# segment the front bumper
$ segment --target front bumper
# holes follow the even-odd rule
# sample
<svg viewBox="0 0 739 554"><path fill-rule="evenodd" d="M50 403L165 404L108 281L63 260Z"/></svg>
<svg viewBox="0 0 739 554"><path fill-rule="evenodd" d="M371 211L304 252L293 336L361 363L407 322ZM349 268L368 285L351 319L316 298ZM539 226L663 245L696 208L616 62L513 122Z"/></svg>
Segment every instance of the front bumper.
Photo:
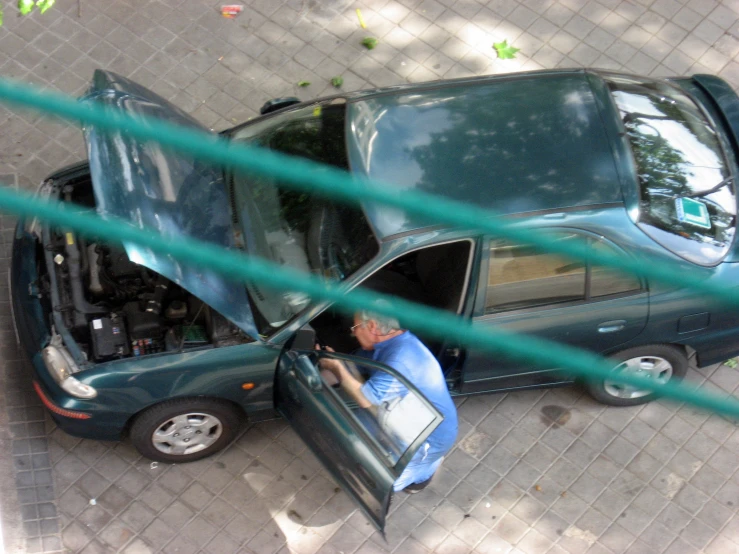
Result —
<svg viewBox="0 0 739 554"><path fill-rule="evenodd" d="M76 437L95 440L119 441L123 437L128 417L128 414L110 413L96 398L94 402L77 399L65 394L51 379L42 362L39 355L33 364L35 373L34 386L35 391L58 427L68 434ZM40 362L42 367L37 366Z"/></svg>
<svg viewBox="0 0 739 554"><path fill-rule="evenodd" d="M25 232L22 220L15 232L10 273L10 293L14 323L21 348L30 361L34 374L34 388L59 428L71 435L83 438L102 440L120 440L130 415L106 409L105 390L92 401L75 398L61 389L48 371L41 356L41 351L49 342L51 334L49 314L45 310L38 293L37 238ZM69 414L86 414L87 418L69 417Z"/></svg>

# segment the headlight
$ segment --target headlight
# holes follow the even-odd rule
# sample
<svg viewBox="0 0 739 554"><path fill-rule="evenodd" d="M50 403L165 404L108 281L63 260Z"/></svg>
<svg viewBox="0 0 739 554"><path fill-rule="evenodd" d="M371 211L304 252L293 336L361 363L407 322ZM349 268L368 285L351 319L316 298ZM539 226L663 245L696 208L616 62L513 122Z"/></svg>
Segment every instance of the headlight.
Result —
<svg viewBox="0 0 739 554"><path fill-rule="evenodd" d="M43 349L42 356L44 363L54 380L67 392L73 396L85 399L89 399L94 398L97 394L96 390L92 387L81 382L71 375L79 370L74 361L68 353L62 348L51 345Z"/></svg>

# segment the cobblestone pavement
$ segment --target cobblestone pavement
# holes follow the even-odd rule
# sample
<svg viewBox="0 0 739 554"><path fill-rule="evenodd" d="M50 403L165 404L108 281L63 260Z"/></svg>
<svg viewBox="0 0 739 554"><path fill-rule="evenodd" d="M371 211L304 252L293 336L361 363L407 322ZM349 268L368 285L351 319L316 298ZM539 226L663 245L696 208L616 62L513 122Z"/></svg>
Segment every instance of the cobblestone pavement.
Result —
<svg viewBox="0 0 739 554"><path fill-rule="evenodd" d="M420 494L396 498L385 542L305 449L300 439L281 421L252 425L220 456L184 466L155 465L137 455L130 445L77 440L54 428L29 385L29 370L15 348L6 283L0 283L0 382L4 392L0 400L0 485L7 552L239 552L352 553L396 552L495 553L739 553L739 430L732 422L682 406L660 402L629 409L603 408L575 388L467 398L459 402L460 440L429 489ZM16 18L9 2L0 36L0 74L77 95L85 88L95 67L108 68L143 83L218 131L255 115L264 100L288 94L308 98L334 92L330 78L341 74L345 90L454 77L554 67L591 66L651 75L717 73L739 89L739 1L691 0L363 0L245 0L243 14L230 21L219 15L220 4L192 0L60 0L47 14ZM32 190L49 171L85 156L80 130L33 113L0 111L0 173L2 180ZM737 393L739 371L723 366L691 371L690 379L716 390ZM2 270L7 266L13 221L8 215L0 219ZM515 60L495 60L491 44L506 39L521 50ZM359 46L363 36L379 37L379 46L370 52ZM354 8L361 8L368 30L359 28ZM301 80L312 82L306 89L295 86Z"/></svg>

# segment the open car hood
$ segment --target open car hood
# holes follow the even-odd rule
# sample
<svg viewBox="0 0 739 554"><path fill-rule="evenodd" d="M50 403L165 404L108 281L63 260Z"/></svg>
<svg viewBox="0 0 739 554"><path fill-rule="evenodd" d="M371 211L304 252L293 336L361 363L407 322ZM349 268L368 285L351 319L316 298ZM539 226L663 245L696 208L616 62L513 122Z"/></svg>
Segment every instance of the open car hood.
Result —
<svg viewBox="0 0 739 554"><path fill-rule="evenodd" d="M102 130L88 124L83 129L87 144L91 175L98 211L102 217L115 216L138 228L153 230L170 239L193 238L227 248L234 247L227 193L222 170L196 160L188 155L162 149L157 143L144 142L120 132ZM259 337L243 283L230 281L210 270L183 263L166 254L157 253L136 244L126 243L124 247L131 260L156 272L184 288L226 317L252 337ZM104 70L95 70L91 88L81 101L101 103L110 109L124 111L136 118L155 118L194 129L208 131L194 119L151 91L125 78Z"/></svg>

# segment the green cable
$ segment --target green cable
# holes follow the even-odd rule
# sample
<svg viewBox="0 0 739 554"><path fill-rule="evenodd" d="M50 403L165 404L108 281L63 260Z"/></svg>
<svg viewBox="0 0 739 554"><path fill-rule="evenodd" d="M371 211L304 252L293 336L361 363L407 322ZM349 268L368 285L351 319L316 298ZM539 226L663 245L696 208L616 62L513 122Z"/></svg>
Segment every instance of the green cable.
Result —
<svg viewBox="0 0 739 554"><path fill-rule="evenodd" d="M658 265L645 257L620 257L590 249L581 241L558 241L538 232L506 222L504 218L492 211L418 191L403 190L304 159L287 156L257 147L231 142L219 136L176 126L159 120L137 118L88 102L82 103L63 95L0 79L0 100L50 113L78 122L92 124L102 129L120 131L142 140L155 141L172 150L184 152L217 165L243 172L277 177L292 188L347 202L371 201L398 208L415 215L462 229L498 236L533 245L544 251L551 251L576 259L584 259L670 284L698 290L739 306L739 291L721 289L710 281L708 271L686 262L663 262Z"/></svg>
<svg viewBox="0 0 739 554"><path fill-rule="evenodd" d="M632 375L613 375L611 364L590 353L549 341L498 330L492 332L474 328L470 322L442 311L361 291L346 293L344 287L325 283L313 277L286 270L276 265L219 248L192 239L183 243L170 242L147 231L133 228L128 223L72 211L61 205L51 204L7 190L0 190L0 204L9 211L24 216L37 216L59 226L72 228L88 237L100 237L113 241L131 241L174 256L189 263L204 264L238 281L254 280L273 289L302 291L313 298L332 302L348 313L366 308L401 320L438 338L453 338L465 345L472 345L492 353L506 352L516 358L533 362L542 367L568 367L580 376L618 381L642 388L649 388L669 397L729 415L739 416L739 402L683 385L656 385L648 379ZM700 278L685 275L678 264L648 265L639 260L626 260L589 251L584 245L565 246L541 234L495 220L493 213L465 204L414 191L401 191L302 159L290 158L268 151L230 142L215 136L182 128L156 120L141 120L94 105L81 104L67 97L0 80L0 99L111 130L122 131L143 140L149 140L235 170L275 176L299 189L354 202L370 200L390 205L424 217L459 227L510 238L576 258L585 258L670 283L693 287L738 304L739 295L721 290ZM547 351L546 362L536 352Z"/></svg>
<svg viewBox="0 0 739 554"><path fill-rule="evenodd" d="M612 374L613 364L596 355L551 341L499 330L491 331L478 328L469 321L444 311L361 290L346 291L346 286L339 284L327 284L318 278L292 270L234 251L193 239L172 241L146 230L135 228L126 222L112 218L103 219L90 211L41 200L6 187L0 189L0 205L4 210L25 217L35 216L58 227L73 229L88 238L102 238L112 242L131 242L148 247L157 252L166 253L188 263L208 267L234 281L243 282L251 280L273 289L299 291L305 293L314 299L332 302L345 313L352 314L361 309L365 309L401 320L410 328L417 329L437 338L453 339L467 346L471 345L493 354L505 353L517 359L532 362L541 367L566 367L578 375L592 379L607 379L642 388L650 389L670 398L691 403L698 407L739 418L739 401L731 397L726 398L682 384L669 383L659 386L647 378L626 374Z"/></svg>

